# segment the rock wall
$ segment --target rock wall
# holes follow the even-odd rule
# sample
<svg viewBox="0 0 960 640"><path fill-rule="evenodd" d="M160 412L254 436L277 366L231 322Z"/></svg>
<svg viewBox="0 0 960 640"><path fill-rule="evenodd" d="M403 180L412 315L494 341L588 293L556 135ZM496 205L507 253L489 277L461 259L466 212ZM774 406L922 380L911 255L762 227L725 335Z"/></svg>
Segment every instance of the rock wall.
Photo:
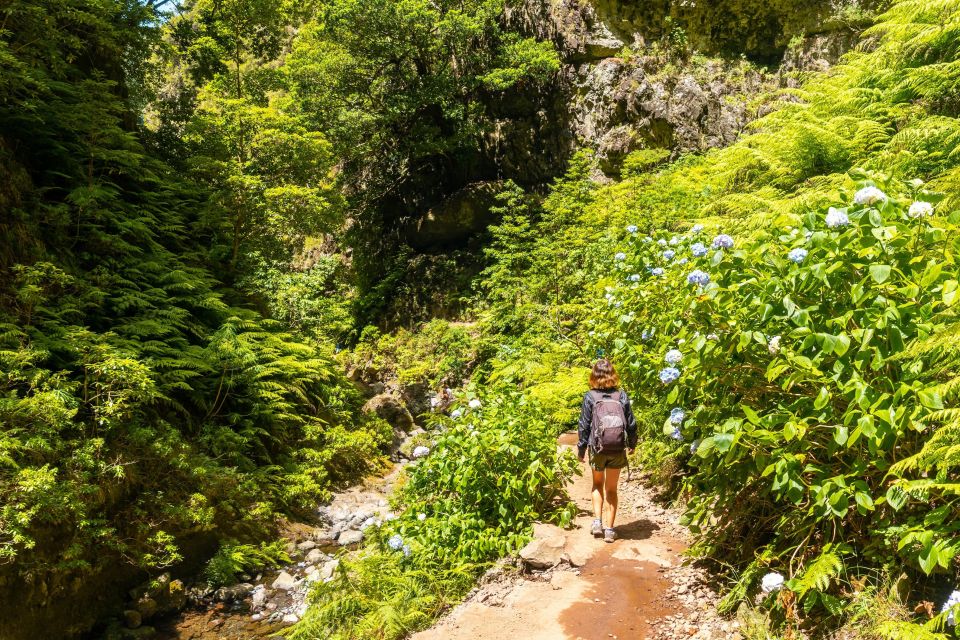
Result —
<svg viewBox="0 0 960 640"><path fill-rule="evenodd" d="M723 0L707 2L692 0L518 0L509 4L504 16L507 24L523 33L555 42L564 65L553 88L536 96L516 92L491 98L490 111L495 123L485 150L495 166L497 179L511 179L527 185L542 184L559 174L573 150L583 147L596 149L605 174L616 177L623 158L631 151L644 148L668 149L673 156L732 144L749 122L770 109L754 100L764 90L795 83L796 72L827 69L855 44L866 15L878 6L878 0L819 0L803 3L780 0Z"/></svg>

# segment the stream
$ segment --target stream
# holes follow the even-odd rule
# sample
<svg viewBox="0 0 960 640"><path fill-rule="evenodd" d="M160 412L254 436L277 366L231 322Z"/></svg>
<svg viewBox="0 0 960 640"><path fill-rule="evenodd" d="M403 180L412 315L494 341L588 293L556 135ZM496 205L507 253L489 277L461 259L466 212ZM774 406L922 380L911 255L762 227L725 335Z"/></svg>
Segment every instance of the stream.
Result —
<svg viewBox="0 0 960 640"><path fill-rule="evenodd" d="M178 615L155 622L156 634L148 637L157 640L248 640L267 637L299 620L307 609L306 600L312 583L330 580L342 555L358 549L364 537L364 530L390 518L388 498L406 462L393 464L386 474L368 479L361 484L335 494L330 503L317 509L317 520L314 524L298 523L288 525L283 535L289 540L287 550L294 562L249 578L249 580L213 591L202 591L196 586L189 589L189 604Z"/></svg>

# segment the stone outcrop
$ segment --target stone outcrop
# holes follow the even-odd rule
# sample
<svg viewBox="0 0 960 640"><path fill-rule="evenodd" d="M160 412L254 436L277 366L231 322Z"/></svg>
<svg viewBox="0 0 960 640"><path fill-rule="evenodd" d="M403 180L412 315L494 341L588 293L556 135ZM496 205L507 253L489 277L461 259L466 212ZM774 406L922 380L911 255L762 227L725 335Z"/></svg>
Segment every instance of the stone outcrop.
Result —
<svg viewBox="0 0 960 640"><path fill-rule="evenodd" d="M822 1L796 4L745 0L721 0L709 3L669 1L654 3L637 0L526 0L510 4L506 11L506 23L530 36L553 41L564 63L554 85L540 95L504 95L490 101L494 127L487 140L487 154L494 157L500 176L530 185L545 182L560 172L573 151L584 146L597 151L602 171L615 178L626 155L638 149L666 149L674 156L732 144L749 122L773 108L749 102L765 90L796 84L793 72L827 69L855 44L860 29L854 20L835 18L842 8L850 15L876 7L878 0ZM688 59L675 46L713 56ZM739 56L746 56L761 66L745 64ZM682 47L674 41L682 33Z"/></svg>
<svg viewBox="0 0 960 640"><path fill-rule="evenodd" d="M417 220L414 228L409 236L411 246L418 249L425 249L459 244L471 235L483 230L494 220L490 210L495 201L495 196L501 186L495 182L477 182L468 186L453 194L439 204L433 207Z"/></svg>

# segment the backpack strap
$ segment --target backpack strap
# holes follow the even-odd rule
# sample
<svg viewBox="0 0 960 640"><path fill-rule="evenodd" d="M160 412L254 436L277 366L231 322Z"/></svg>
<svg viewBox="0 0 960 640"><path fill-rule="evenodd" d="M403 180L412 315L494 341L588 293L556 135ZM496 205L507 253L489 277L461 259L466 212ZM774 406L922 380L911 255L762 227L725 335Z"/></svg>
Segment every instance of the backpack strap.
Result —
<svg viewBox="0 0 960 640"><path fill-rule="evenodd" d="M600 390L592 389L590 392L596 402L606 399L614 399L615 392L617 395L616 399L623 404L623 392L619 390L615 391L611 391L605 392Z"/></svg>

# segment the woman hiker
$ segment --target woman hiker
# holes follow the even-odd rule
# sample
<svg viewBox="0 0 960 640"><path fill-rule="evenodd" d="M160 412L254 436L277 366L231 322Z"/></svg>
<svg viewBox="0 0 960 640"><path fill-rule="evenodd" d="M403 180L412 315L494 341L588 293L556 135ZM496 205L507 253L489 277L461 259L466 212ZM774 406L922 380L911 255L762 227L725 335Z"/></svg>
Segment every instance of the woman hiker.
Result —
<svg viewBox="0 0 960 640"><path fill-rule="evenodd" d="M592 472L592 502L594 517L590 532L596 537L603 536L605 542L612 543L616 538L614 525L618 503L617 490L621 469L628 465L627 455L632 454L637 442L637 427L628 395L619 388L620 380L612 363L606 359L602 359L594 364L590 378L591 390L586 393L583 401L579 425L578 454L580 461L584 462L585 452L590 451L589 461ZM608 508L604 514L604 502Z"/></svg>

